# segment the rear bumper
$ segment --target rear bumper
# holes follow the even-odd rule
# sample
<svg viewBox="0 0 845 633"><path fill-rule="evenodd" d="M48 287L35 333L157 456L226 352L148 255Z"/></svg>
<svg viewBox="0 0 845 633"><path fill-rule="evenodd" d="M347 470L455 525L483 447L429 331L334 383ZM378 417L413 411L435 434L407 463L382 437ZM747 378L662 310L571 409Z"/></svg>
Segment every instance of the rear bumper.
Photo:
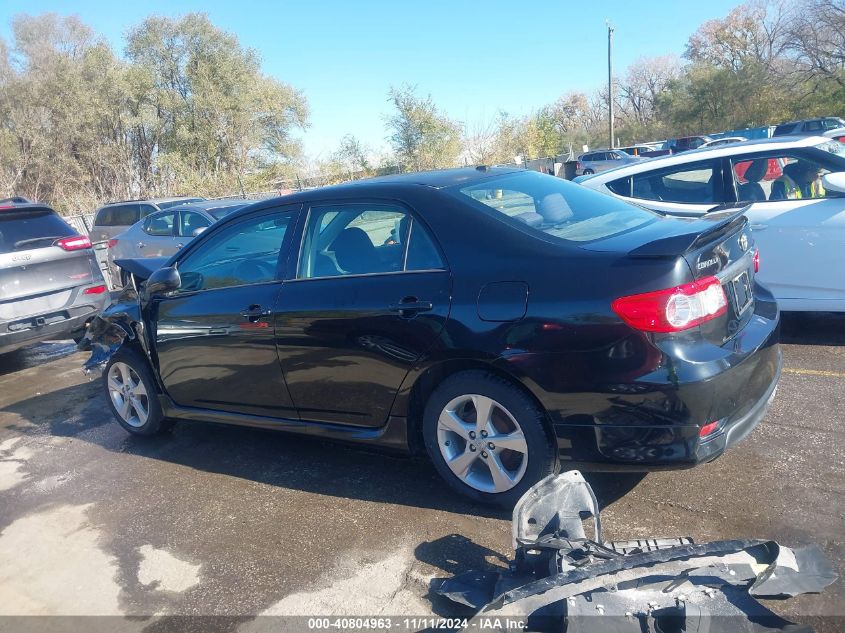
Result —
<svg viewBox="0 0 845 633"><path fill-rule="evenodd" d="M608 375L591 389L572 389L573 385L555 379L555 375L567 374L567 368L575 362L590 367L584 359L556 358L554 354L539 354L531 360L523 359L520 368L526 383L546 409L557 440L561 461L567 467L604 471L642 471L682 469L713 460L748 435L764 416L774 396L783 360L778 344L780 315L774 302L761 296L752 319L742 331L722 346L667 343L652 347L656 357L642 357L638 371L614 373L606 349L590 352L603 360L602 370ZM718 421L718 428L703 438L699 436L703 425Z"/></svg>
<svg viewBox="0 0 845 633"><path fill-rule="evenodd" d="M86 295L82 298L77 299L74 304L52 313L42 316L53 317L57 314L67 315L60 320L38 325L39 314L26 318L34 323L30 326L12 331L6 331L6 324L2 324L4 331L0 331L0 353L7 353L34 343L46 340L63 338L75 332L83 330L87 322L104 309L109 297L108 291L98 295ZM77 288L77 295L82 288Z"/></svg>

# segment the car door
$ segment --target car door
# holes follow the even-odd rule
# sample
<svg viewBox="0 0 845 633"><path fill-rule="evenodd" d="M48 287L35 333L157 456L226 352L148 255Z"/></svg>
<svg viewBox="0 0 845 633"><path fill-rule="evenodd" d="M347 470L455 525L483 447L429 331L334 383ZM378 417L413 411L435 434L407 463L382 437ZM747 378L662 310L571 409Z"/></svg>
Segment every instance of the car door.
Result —
<svg viewBox="0 0 845 633"><path fill-rule="evenodd" d="M279 363L273 331L273 310L285 273L284 267L300 205L288 205L258 212L223 224L190 246L176 262L182 280L181 289L156 302L151 320L155 325L154 342L161 379L169 395L178 405L268 417L293 419L297 417Z"/></svg>
<svg viewBox="0 0 845 633"><path fill-rule="evenodd" d="M700 216L726 201L723 182L721 159L709 159L654 169L643 169L629 176L607 182L607 188L618 196L646 207L672 215L688 217Z"/></svg>
<svg viewBox="0 0 845 633"><path fill-rule="evenodd" d="M777 183L785 172L792 173L802 165L813 166L820 175L840 169L835 163L826 161L820 153L811 156L799 149L733 157L730 161L738 201L753 203L746 213L761 257L761 266L758 277L773 293L785 310L814 310L835 309L838 304L826 302L845 302L845 280L841 272L845 266L845 199L829 191L823 198L806 191L800 199L785 199ZM749 181L758 183L762 196L748 195L758 188L749 186Z"/></svg>
<svg viewBox="0 0 845 633"><path fill-rule="evenodd" d="M296 273L279 294L275 309L279 356L292 397L302 420L376 428L385 424L396 393L406 375L437 339L449 315L451 278L444 261L427 226L406 207L398 203L349 201L311 205L304 229Z"/></svg>

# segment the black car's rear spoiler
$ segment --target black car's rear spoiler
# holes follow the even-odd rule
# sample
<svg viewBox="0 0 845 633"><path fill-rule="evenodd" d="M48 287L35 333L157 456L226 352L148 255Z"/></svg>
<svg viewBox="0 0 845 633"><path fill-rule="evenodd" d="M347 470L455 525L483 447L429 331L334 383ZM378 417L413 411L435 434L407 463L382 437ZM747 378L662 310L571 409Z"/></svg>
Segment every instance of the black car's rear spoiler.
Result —
<svg viewBox="0 0 845 633"><path fill-rule="evenodd" d="M688 232L652 241L629 252L629 257L642 258L654 258L677 257L690 251L701 245L733 232L748 221L744 214L752 206L748 203L737 210L735 205L721 205L709 210L706 215L690 224ZM728 212L733 209L736 209L732 214Z"/></svg>
<svg viewBox="0 0 845 633"><path fill-rule="evenodd" d="M167 262L169 258L165 257L158 257L156 258L120 259L114 260L114 264L122 269L135 276L135 278L142 281L148 279L151 274Z"/></svg>

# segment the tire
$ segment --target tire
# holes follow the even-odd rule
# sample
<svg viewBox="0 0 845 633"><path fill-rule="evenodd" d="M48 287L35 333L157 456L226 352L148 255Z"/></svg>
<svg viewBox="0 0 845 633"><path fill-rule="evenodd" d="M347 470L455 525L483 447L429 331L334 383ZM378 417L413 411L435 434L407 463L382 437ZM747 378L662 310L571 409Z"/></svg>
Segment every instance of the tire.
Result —
<svg viewBox="0 0 845 633"><path fill-rule="evenodd" d="M457 373L445 380L430 396L424 410L422 431L426 450L438 473L453 490L480 503L511 507L534 483L557 470L557 449L545 431L543 413L526 393L509 381L489 372L474 370ZM484 417L490 422L480 426L476 424L477 413L476 404L492 413Z"/></svg>
<svg viewBox="0 0 845 633"><path fill-rule="evenodd" d="M590 169L586 169L583 171L583 175L590 175L594 174L594 170Z"/></svg>
<svg viewBox="0 0 845 633"><path fill-rule="evenodd" d="M157 389L147 361L141 354L130 348L123 347L114 354L107 364L103 374L103 381L106 398L114 416L120 425L131 434L143 436L151 436L172 428L172 422L165 420L157 395ZM127 406L122 405L128 401Z"/></svg>

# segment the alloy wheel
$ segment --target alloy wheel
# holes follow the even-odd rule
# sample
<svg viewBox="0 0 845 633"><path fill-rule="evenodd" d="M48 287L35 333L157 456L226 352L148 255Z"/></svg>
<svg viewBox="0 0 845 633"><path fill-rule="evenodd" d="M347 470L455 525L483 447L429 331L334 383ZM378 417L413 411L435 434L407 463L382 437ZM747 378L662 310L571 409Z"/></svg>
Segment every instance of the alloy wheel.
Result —
<svg viewBox="0 0 845 633"><path fill-rule="evenodd" d="M149 397L140 376L128 364L121 362L115 362L109 369L107 376L107 383L110 396L116 410L125 423L133 427L141 427L146 423L149 416Z"/></svg>
<svg viewBox="0 0 845 633"><path fill-rule="evenodd" d="M502 493L516 486L524 476L528 461L528 446L522 429L512 414L501 404L486 396L475 394L466 394L453 399L441 411L437 425L437 436L439 449L448 467L464 483L477 490L489 493Z"/></svg>

